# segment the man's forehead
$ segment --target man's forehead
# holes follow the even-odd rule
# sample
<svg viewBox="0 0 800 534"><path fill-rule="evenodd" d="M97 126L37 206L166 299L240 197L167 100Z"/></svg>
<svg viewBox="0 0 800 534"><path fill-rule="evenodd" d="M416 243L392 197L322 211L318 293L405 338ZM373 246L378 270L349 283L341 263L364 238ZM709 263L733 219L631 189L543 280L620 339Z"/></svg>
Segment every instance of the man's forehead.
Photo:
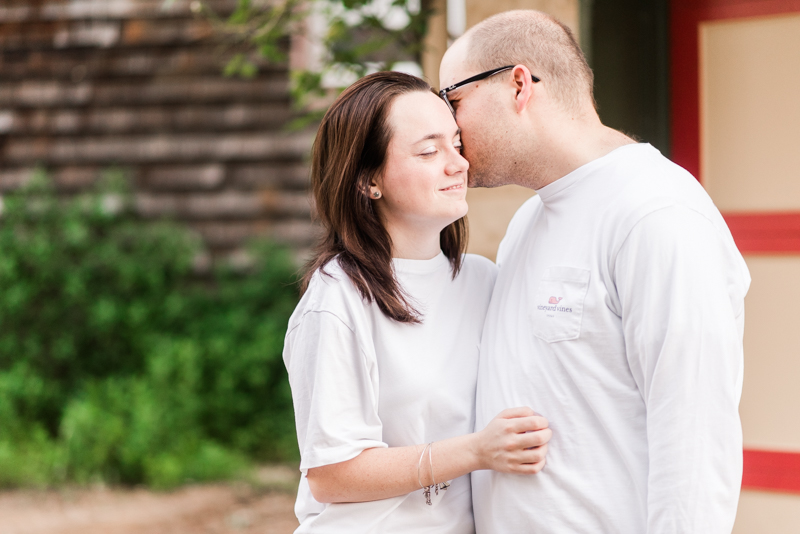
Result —
<svg viewBox="0 0 800 534"><path fill-rule="evenodd" d="M459 82L475 74L469 66L467 51L467 36L463 36L454 43L446 52L442 60L440 71L440 88L444 88Z"/></svg>

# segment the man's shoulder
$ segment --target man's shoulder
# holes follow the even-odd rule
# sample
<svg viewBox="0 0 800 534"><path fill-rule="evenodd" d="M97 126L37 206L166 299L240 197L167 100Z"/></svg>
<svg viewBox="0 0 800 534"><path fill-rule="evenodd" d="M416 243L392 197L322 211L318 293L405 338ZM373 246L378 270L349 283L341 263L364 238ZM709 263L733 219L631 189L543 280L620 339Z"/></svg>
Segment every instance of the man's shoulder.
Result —
<svg viewBox="0 0 800 534"><path fill-rule="evenodd" d="M514 218L527 215L532 215L537 210L541 208L542 204L541 198L535 194L526 200L523 204L517 211L514 216Z"/></svg>
<svg viewBox="0 0 800 534"><path fill-rule="evenodd" d="M611 240L613 251L619 251L635 228L639 228L650 241L666 243L670 240L686 241L686 236L693 236L698 240L704 236L716 243L722 243L732 261L738 265L743 263L724 219L708 194L698 180L691 174L650 147L649 151L630 162L622 161L618 171L624 178L618 196L609 207L608 218L612 222L609 228L615 238Z"/></svg>
<svg viewBox="0 0 800 534"><path fill-rule="evenodd" d="M610 180L614 182L615 196L607 212L609 217L617 220L624 225L632 225L652 213L667 208L684 208L696 212L717 225L723 222L719 213L708 194L696 178L687 171L664 156L653 147L647 145L638 150L630 153L629 157L621 158Z"/></svg>

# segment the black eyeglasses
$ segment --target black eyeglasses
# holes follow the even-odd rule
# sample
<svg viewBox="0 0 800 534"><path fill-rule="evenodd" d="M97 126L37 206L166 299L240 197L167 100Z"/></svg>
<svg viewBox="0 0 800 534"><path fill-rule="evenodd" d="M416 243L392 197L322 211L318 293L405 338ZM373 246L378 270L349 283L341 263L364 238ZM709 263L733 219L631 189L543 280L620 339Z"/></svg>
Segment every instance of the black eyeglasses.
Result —
<svg viewBox="0 0 800 534"><path fill-rule="evenodd" d="M447 94L452 91L470 83L479 81L487 78L504 71L514 68L515 65L509 65L484 72L473 76L439 91L439 95L446 103L451 112L455 118L456 113L452 105L448 99ZM541 79L531 74L532 80L535 83L540 82Z"/></svg>

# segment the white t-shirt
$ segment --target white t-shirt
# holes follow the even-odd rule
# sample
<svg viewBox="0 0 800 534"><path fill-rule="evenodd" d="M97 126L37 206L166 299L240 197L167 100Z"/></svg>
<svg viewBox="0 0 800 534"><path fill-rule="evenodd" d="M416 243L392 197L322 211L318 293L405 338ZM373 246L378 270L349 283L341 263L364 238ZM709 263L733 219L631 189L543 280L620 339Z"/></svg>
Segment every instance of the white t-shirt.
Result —
<svg viewBox="0 0 800 534"><path fill-rule="evenodd" d="M442 253L430 260L394 259L394 269L399 283L423 318L423 324L403 324L386 318L375 303L366 303L335 260L324 269L330 276L316 273L290 320L283 353L294 401L302 474L295 511L301 524L296 533L341 534L441 533L466 534L474 532L469 476L459 477L428 506L421 490L400 497L364 503L322 504L313 499L305 475L310 468L351 460L367 448L421 444L471 433L474 426L474 408L480 337L496 274L496 265L482 257L466 254L459 275L453 280L450 262Z"/></svg>
<svg viewBox="0 0 800 534"><path fill-rule="evenodd" d="M548 418L554 432L545 469L533 477L478 471L472 477L476 526L479 534L517 533L712 534L732 532L741 482L742 440L738 408L742 385L744 299L751 278L720 213L698 182L648 144L623 146L543 188L514 217L498 252L499 271L482 339L475 428L482 429L501 408L527 404Z"/></svg>

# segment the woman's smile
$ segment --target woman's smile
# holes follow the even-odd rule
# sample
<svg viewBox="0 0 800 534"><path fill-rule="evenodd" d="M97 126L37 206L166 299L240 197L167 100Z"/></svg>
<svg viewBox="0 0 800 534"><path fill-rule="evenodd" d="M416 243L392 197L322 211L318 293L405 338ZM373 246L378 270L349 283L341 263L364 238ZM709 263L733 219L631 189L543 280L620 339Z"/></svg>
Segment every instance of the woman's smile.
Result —
<svg viewBox="0 0 800 534"><path fill-rule="evenodd" d="M439 191L444 192L458 191L462 191L464 190L464 186L463 182L449 186L445 188L439 189Z"/></svg>

